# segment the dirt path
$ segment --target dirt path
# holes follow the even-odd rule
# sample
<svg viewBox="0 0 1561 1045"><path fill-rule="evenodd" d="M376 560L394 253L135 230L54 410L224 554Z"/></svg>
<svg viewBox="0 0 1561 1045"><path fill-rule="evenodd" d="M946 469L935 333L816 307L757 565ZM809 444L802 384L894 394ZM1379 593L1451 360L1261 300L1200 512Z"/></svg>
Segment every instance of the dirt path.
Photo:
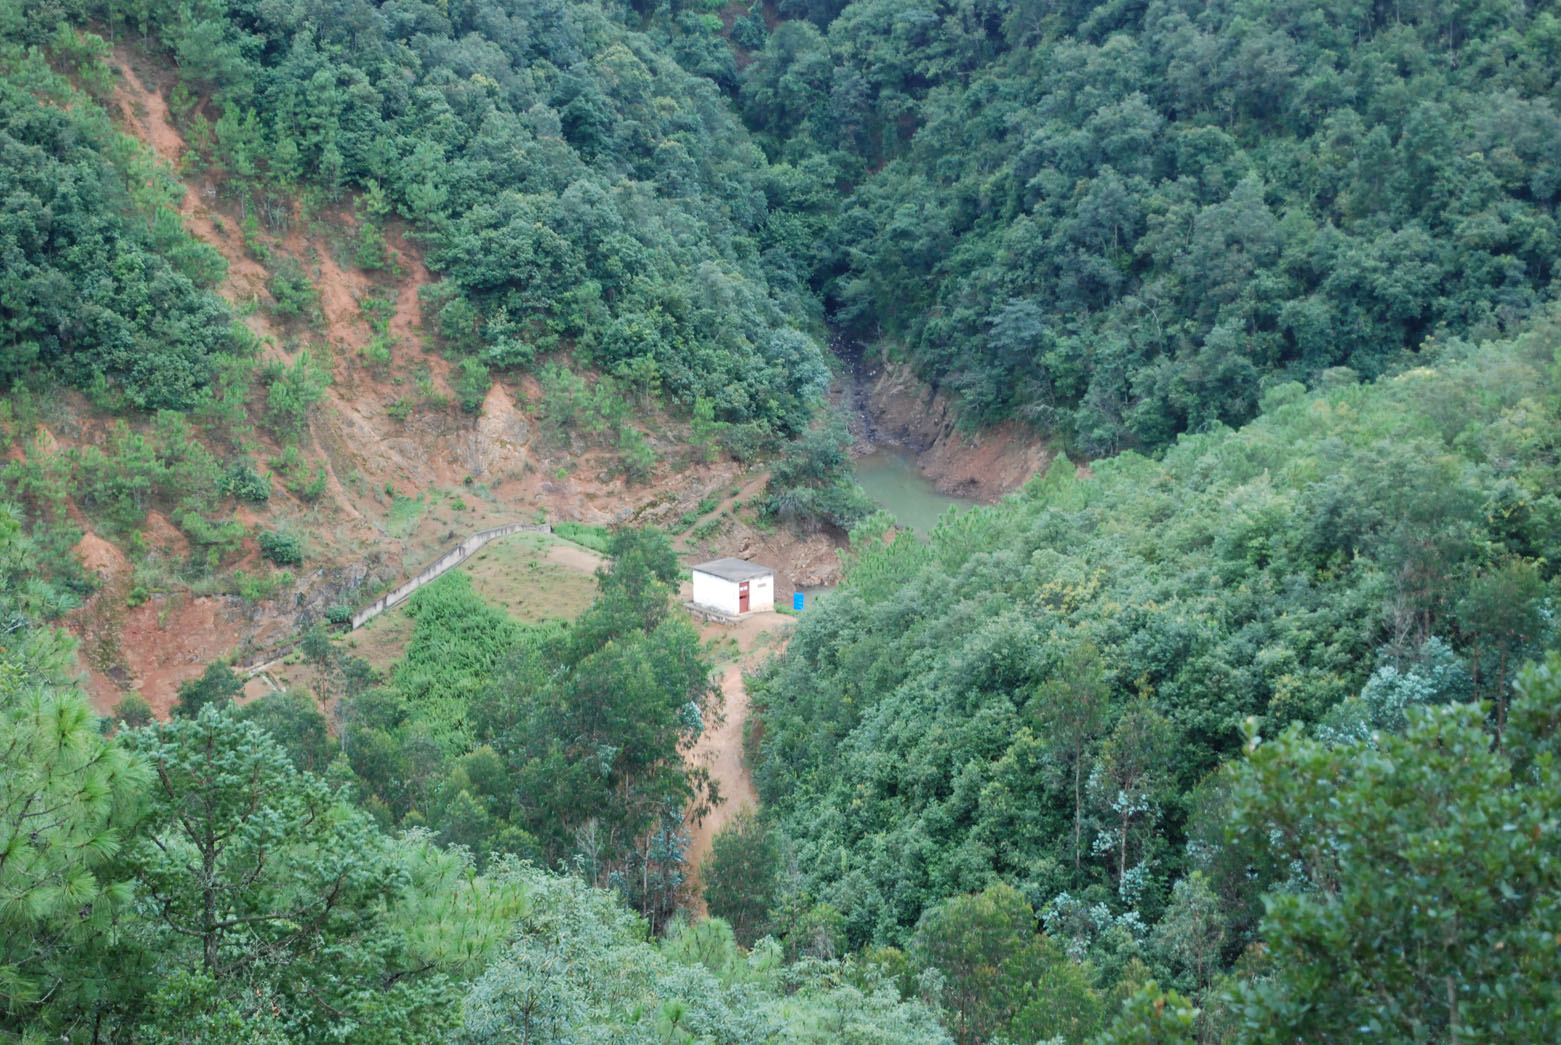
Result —
<svg viewBox="0 0 1561 1045"><path fill-rule="evenodd" d="M711 851L715 834L742 809L757 809L758 798L743 756L743 733L749 710L749 699L743 681L743 671L753 669L785 646L795 619L776 613L764 613L745 619L735 626L704 625L700 633L705 640L736 639L737 654L720 666L723 701L722 718L704 731L689 756L690 761L708 769L724 800L701 821L688 827L692 836L687 861L696 872ZM702 898L695 903L699 913L703 913Z"/></svg>

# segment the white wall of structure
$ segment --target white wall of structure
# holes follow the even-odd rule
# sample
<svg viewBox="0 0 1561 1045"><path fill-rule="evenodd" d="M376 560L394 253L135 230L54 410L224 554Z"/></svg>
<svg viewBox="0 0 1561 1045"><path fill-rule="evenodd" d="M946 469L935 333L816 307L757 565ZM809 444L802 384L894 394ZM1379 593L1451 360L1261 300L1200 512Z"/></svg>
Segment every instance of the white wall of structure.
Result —
<svg viewBox="0 0 1561 1045"><path fill-rule="evenodd" d="M698 605L710 607L732 615L738 615L739 588L737 583L695 570L692 574L693 590L693 602Z"/></svg>
<svg viewBox="0 0 1561 1045"><path fill-rule="evenodd" d="M749 584L749 601L748 612L772 611L774 607L774 576L768 574L743 582L732 581L697 571L692 571L693 602L698 605L707 606L734 616L740 613L740 591L742 583Z"/></svg>

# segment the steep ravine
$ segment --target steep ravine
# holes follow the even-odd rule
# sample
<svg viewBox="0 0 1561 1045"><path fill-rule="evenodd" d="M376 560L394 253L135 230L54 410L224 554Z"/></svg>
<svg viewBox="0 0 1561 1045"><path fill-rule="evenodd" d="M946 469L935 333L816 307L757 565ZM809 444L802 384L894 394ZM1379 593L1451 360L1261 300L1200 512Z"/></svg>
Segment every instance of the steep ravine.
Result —
<svg viewBox="0 0 1561 1045"><path fill-rule="evenodd" d="M848 406L859 455L883 446L904 450L913 457L918 470L944 494L982 503L994 502L1049 466L1056 452L1044 439L1013 421L976 432L960 428L956 405L948 396L917 378L907 363L892 361L884 352L837 338L831 346L845 363L847 377L841 399Z"/></svg>

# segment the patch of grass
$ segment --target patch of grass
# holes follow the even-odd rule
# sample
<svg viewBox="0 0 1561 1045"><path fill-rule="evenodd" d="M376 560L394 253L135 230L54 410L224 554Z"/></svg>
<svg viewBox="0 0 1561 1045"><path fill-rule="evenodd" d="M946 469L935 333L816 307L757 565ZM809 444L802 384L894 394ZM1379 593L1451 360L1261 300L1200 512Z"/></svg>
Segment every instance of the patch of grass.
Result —
<svg viewBox="0 0 1561 1045"><path fill-rule="evenodd" d="M722 530L726 524L726 520L719 516L709 520L695 528L689 536L696 541L705 541Z"/></svg>
<svg viewBox="0 0 1561 1045"><path fill-rule="evenodd" d="M572 619L587 608L595 597L596 587L593 574L549 559L548 552L557 542L540 534L517 534L491 543L462 567L471 577L473 588L488 603L504 610L514 618L529 623L553 619Z"/></svg>
<svg viewBox="0 0 1561 1045"><path fill-rule="evenodd" d="M426 508L426 503L422 497L408 498L398 494L393 494L391 503L386 519L386 526L391 535L399 539L405 539L416 529Z"/></svg>
<svg viewBox="0 0 1561 1045"><path fill-rule="evenodd" d="M545 535L524 533L493 541L460 568L468 574L474 591L487 603L528 624L553 619L572 619L589 606L596 594L594 574L548 559L548 552L557 542ZM342 640L380 673L388 673L401 659L415 627L403 605L385 613Z"/></svg>
<svg viewBox="0 0 1561 1045"><path fill-rule="evenodd" d="M606 527L575 522L565 521L554 525L553 532L564 539L602 554L607 553L611 533Z"/></svg>

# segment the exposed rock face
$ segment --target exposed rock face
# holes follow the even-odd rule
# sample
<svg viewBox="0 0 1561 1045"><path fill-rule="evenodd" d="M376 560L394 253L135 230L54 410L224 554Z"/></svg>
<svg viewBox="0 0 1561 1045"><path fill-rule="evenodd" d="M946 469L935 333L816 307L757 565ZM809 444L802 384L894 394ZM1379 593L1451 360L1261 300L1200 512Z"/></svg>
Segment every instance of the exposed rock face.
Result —
<svg viewBox="0 0 1561 1045"><path fill-rule="evenodd" d="M945 493L980 501L995 501L1049 466L1056 452L1039 437L1011 421L981 432L961 431L953 401L914 376L908 364L879 359L875 361L864 360L858 406L865 418L868 440L903 447L916 455L918 468Z"/></svg>

